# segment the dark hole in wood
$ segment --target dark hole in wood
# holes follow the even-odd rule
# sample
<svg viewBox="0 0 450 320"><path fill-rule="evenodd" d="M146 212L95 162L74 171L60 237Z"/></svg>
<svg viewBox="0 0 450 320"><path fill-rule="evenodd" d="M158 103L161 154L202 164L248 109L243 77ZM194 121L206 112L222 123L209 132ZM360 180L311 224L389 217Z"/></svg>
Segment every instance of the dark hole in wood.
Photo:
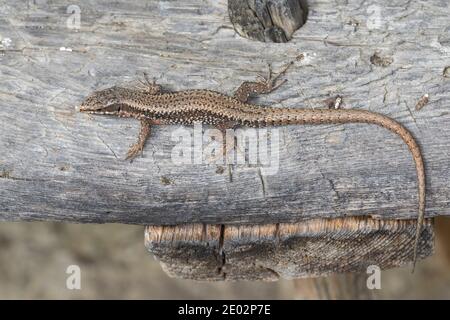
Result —
<svg viewBox="0 0 450 320"><path fill-rule="evenodd" d="M242 36L247 38L264 42L276 42L281 43L289 41L292 37L295 31L306 23L308 12L308 7L307 0L228 0L228 6L229 16L236 32Z"/></svg>

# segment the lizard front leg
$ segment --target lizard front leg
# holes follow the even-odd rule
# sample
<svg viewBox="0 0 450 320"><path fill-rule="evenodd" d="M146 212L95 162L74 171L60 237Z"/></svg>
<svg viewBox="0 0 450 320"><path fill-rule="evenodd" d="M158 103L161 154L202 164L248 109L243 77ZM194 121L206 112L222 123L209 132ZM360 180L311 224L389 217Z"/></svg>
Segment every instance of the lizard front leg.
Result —
<svg viewBox="0 0 450 320"><path fill-rule="evenodd" d="M125 160L131 160L136 157L139 153L142 153L143 149L148 138L151 132L151 128L152 122L149 120L145 119L141 119L140 121L141 125L139 134L138 141L130 147L127 153Z"/></svg>
<svg viewBox="0 0 450 320"><path fill-rule="evenodd" d="M151 94L156 94L161 93L162 88L160 85L156 84L156 82L153 78L153 81L150 81L147 74L145 72L144 74L144 81L140 80L139 81L142 86L143 86L142 89L147 92Z"/></svg>
<svg viewBox="0 0 450 320"><path fill-rule="evenodd" d="M271 92L275 90L288 80L284 80L277 83L277 80L283 75L284 75L289 68L294 62L289 62L278 74L274 75L273 74L270 64L267 77L259 76L260 80L253 82L246 81L241 84L239 88L235 92L233 96L242 102L248 102L249 97L260 94L266 94Z"/></svg>

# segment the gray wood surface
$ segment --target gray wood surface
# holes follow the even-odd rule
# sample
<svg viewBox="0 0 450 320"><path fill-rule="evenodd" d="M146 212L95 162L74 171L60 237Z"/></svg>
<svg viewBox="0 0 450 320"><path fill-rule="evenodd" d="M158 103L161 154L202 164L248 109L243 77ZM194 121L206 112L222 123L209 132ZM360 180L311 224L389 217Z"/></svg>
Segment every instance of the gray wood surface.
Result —
<svg viewBox="0 0 450 320"><path fill-rule="evenodd" d="M361 273L366 275L375 266L381 270L395 267L404 266L412 261L416 220L377 220L369 218L341 218L339 219L313 219L299 223L255 225L238 225L232 226L192 224L173 226L147 226L146 231L146 247L157 258L168 275L179 278L214 281L256 280L273 281L283 278L289 279L324 276L336 273ZM434 233L431 221L426 221L419 248L419 258L425 258L434 252Z"/></svg>
<svg viewBox="0 0 450 320"><path fill-rule="evenodd" d="M128 148L136 139L139 125L135 120L88 116L77 111L77 105L94 90L115 85L133 85L146 71L168 90L206 88L231 93L245 80L252 80L272 63L276 69L302 55L288 75L288 82L275 93L255 100L260 103L288 107L324 108L329 98L342 95L345 108L367 109L389 115L402 123L413 132L422 147L427 169L427 216L449 215L449 209L450 81L444 68L450 66L449 3L443 0L415 1L340 1L310 0L308 20L287 44L263 43L242 38L236 34L229 21L226 1L138 1L116 2L93 0L80 3L80 29L67 9L73 1L2 1L0 8L0 220L48 220L104 223L109 222L159 225L185 223L271 223L299 221L318 217L369 216L394 219L417 217L417 195L416 175L410 154L400 139L384 129L368 125L289 126L280 129L279 169L277 175L263 176L259 165L236 165L231 168L214 164L176 165L169 158L174 145L171 135L177 127L156 127L143 155L131 164L123 159ZM414 106L424 94L429 94L429 103L417 112Z"/></svg>

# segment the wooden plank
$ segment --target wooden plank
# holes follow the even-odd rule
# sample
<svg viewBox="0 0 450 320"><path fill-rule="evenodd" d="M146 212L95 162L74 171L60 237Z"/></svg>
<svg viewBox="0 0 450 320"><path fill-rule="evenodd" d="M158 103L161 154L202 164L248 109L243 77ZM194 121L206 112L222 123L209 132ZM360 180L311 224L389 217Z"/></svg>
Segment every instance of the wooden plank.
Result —
<svg viewBox="0 0 450 320"><path fill-rule="evenodd" d="M139 124L132 120L87 116L78 112L76 107L91 91L114 85L131 84L146 71L167 89L206 88L231 93L242 81L254 79L270 62L277 68L299 56L303 57L287 76L288 82L275 93L254 100L259 103L290 107L323 108L331 96L342 95L345 108L367 109L388 115L402 123L415 134L423 150L428 180L427 216L449 215L450 194L448 165L450 140L449 120L450 82L444 71L450 64L448 33L448 3L438 0L424 2L367 0L363 4L310 0L307 23L295 33L291 41L284 44L264 43L243 39L235 33L229 21L226 1L205 2L196 0L162 2L154 1L114 2L95 0L80 4L80 29L76 28L75 13L66 13L71 1L37 2L19 2L8 0L3 2L0 12L0 120L0 220L46 220L94 223L116 222L137 224L172 225L183 223L245 224L298 222L311 219L350 216L368 216L390 219L414 219L417 215L417 189L414 165L406 147L398 137L378 127L365 125L292 126L279 129L279 163L277 175L262 176L260 165L235 165L231 167L213 164L176 165L169 157L176 143L170 139L176 127L157 127L143 155L131 164L123 160L127 149L136 139ZM429 94L429 103L417 112L414 107L423 94Z"/></svg>
<svg viewBox="0 0 450 320"><path fill-rule="evenodd" d="M254 225L216 225L192 224L173 226L146 226L145 239L146 248L157 258L168 275L178 278L213 281L232 280L258 280L273 281L282 278L289 279L324 276L336 273L366 273L369 266L376 266L382 269L403 266L412 261L415 230L415 220L377 220L369 218L342 218L338 219L313 219L302 223ZM419 258L425 258L433 253L434 245L434 234L431 220L425 223L419 248Z"/></svg>

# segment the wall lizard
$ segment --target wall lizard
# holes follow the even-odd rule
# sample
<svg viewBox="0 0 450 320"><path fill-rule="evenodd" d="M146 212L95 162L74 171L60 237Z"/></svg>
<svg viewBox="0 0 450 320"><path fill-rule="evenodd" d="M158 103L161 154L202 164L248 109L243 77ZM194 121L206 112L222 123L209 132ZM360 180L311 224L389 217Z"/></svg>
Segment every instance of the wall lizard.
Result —
<svg viewBox="0 0 450 320"><path fill-rule="evenodd" d="M413 261L413 271L417 260L419 242L425 215L425 173L423 159L419 146L413 136L403 125L384 115L370 111L353 109L321 109L277 108L252 104L247 101L253 95L269 93L273 91L286 81L277 81L293 63L289 63L281 72L274 76L269 67L269 75L254 82L243 82L232 96L209 90L189 90L174 92L163 92L160 85L150 81L146 78L145 88L130 89L116 86L107 89L96 91L86 98L80 107L80 111L95 114L114 115L120 117L131 117L140 120L141 126L138 141L130 147L126 159L131 159L137 156L143 149L152 125L176 124L189 125L198 122L215 126L221 129L239 126L259 127L289 125L318 124L367 123L381 126L397 134L407 145L413 157L416 166L418 186L418 212Z"/></svg>

